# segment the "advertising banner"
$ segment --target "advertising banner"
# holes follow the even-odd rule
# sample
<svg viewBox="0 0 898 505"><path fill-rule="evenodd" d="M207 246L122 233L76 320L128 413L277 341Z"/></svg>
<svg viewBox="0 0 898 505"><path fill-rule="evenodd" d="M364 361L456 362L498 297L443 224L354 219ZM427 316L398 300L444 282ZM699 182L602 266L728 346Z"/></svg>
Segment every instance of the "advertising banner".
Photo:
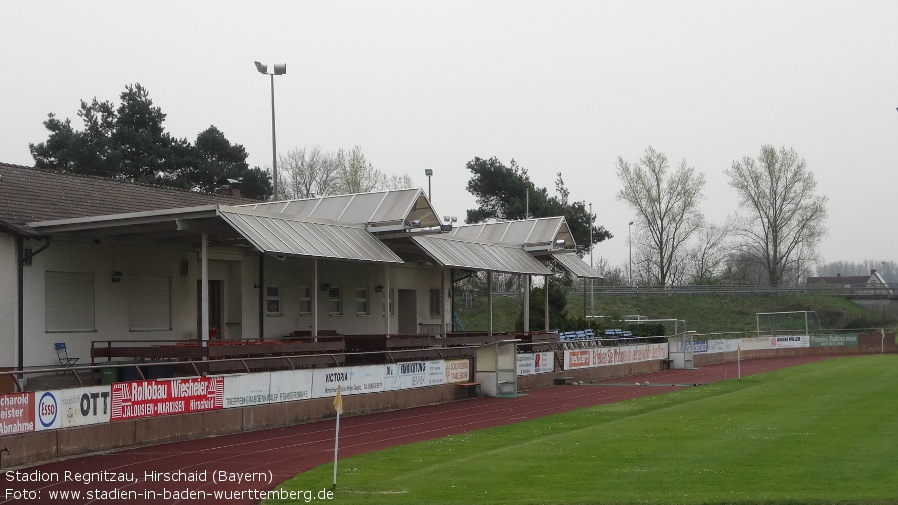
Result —
<svg viewBox="0 0 898 505"><path fill-rule="evenodd" d="M857 346L857 341L858 339L857 334L844 334L840 335L816 335L810 337L810 347L836 346Z"/></svg>
<svg viewBox="0 0 898 505"><path fill-rule="evenodd" d="M451 360L445 361L445 375L446 373L445 382L448 383L457 383L470 381L470 360L466 359L462 359L460 360Z"/></svg>
<svg viewBox="0 0 898 505"><path fill-rule="evenodd" d="M775 337L776 341L775 348L803 348L810 347L810 337L806 335L801 336L781 336Z"/></svg>
<svg viewBox="0 0 898 505"><path fill-rule="evenodd" d="M419 361L390 364L384 366L384 378L385 390L397 390L445 384L445 372L442 359L434 361Z"/></svg>
<svg viewBox="0 0 898 505"><path fill-rule="evenodd" d="M745 338L740 339L741 350L768 350L776 348L776 341L775 337L769 336Z"/></svg>
<svg viewBox="0 0 898 505"><path fill-rule="evenodd" d="M275 402L270 395L271 379L271 373L267 372L258 373L223 376L224 384L224 408L231 408L271 403Z"/></svg>
<svg viewBox="0 0 898 505"><path fill-rule="evenodd" d="M222 377L195 377L193 378L162 380L146 380L112 384L111 394L111 421L125 420L162 415L175 414L221 409L224 403L224 381Z"/></svg>
<svg viewBox="0 0 898 505"><path fill-rule="evenodd" d="M343 394L356 394L380 392L384 392L384 375L385 371L383 365L371 365L369 366L359 366L350 368L350 384L349 388L342 391Z"/></svg>
<svg viewBox="0 0 898 505"><path fill-rule="evenodd" d="M23 393L0 394L0 436L29 432L35 431L35 401L33 392L25 392Z"/></svg>
<svg viewBox="0 0 898 505"><path fill-rule="evenodd" d="M565 351L564 356L565 370L571 369L602 366L644 361L664 359L668 357L668 345L664 344L643 344L632 346L609 347L584 350L571 350Z"/></svg>
<svg viewBox="0 0 898 505"><path fill-rule="evenodd" d="M341 389L341 393L346 391L351 388L350 372L352 367L345 368L317 369L313 370L312 388L311 393L313 398L334 397L336 396L338 385Z"/></svg>
<svg viewBox="0 0 898 505"><path fill-rule="evenodd" d="M102 423L110 421L110 409L111 385L98 385L60 390L35 392L35 431Z"/></svg>
<svg viewBox="0 0 898 505"><path fill-rule="evenodd" d="M278 371L270 372L270 395L272 403L276 403L299 400L303 400L312 398L313 370L290 370L286 371Z"/></svg>
<svg viewBox="0 0 898 505"><path fill-rule="evenodd" d="M530 375L554 371L554 353L550 351L548 352L517 354L517 365L518 375Z"/></svg>

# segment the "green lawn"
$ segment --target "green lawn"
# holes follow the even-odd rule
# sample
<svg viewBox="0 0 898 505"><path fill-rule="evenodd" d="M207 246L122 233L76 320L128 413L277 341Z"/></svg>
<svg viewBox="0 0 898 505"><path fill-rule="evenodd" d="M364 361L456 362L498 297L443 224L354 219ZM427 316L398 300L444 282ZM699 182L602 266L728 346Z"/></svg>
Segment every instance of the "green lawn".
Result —
<svg viewBox="0 0 898 505"><path fill-rule="evenodd" d="M696 503L783 504L898 504L898 355L838 359L636 400L598 406L556 416L401 447L341 460L335 503L443 504L692 504ZM285 483L287 489L330 489L333 465L325 465Z"/></svg>

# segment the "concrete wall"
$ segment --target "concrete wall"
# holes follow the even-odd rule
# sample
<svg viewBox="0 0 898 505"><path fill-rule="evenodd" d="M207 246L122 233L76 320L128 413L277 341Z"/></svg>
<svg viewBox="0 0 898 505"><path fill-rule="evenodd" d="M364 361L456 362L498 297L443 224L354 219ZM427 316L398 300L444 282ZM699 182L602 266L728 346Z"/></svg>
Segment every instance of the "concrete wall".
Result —
<svg viewBox="0 0 898 505"><path fill-rule="evenodd" d="M4 468L12 467L81 454L105 451L226 434L292 425L335 417L332 398L316 399L219 410L191 414L165 416L27 433L2 437L2 442L11 452L3 456ZM457 385L451 384L426 388L347 396L344 402L344 417L447 402L456 399L459 393Z"/></svg>
<svg viewBox="0 0 898 505"><path fill-rule="evenodd" d="M17 301L18 295L16 238L10 234L0 233L0 350L0 368L17 366L18 346L18 305Z"/></svg>

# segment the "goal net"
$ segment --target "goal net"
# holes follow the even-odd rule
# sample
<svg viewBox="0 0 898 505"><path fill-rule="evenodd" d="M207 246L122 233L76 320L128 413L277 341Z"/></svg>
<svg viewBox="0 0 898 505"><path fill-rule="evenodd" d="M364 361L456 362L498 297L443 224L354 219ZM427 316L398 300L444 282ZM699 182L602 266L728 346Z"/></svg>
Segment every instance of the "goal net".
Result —
<svg viewBox="0 0 898 505"><path fill-rule="evenodd" d="M821 329L819 320L816 311L788 311L786 312L776 312L756 313L756 324L758 334L781 335L810 335L818 333Z"/></svg>

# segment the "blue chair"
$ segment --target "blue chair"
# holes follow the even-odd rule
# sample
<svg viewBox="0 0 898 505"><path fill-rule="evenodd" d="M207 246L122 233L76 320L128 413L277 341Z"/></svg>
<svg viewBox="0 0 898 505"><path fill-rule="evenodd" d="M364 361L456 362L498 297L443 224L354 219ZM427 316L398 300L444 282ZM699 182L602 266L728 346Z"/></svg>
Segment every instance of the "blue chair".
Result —
<svg viewBox="0 0 898 505"><path fill-rule="evenodd" d="M69 357L67 353L67 345L63 342L58 342L54 344L60 365L64 367L73 367L76 362L81 359L77 357Z"/></svg>

